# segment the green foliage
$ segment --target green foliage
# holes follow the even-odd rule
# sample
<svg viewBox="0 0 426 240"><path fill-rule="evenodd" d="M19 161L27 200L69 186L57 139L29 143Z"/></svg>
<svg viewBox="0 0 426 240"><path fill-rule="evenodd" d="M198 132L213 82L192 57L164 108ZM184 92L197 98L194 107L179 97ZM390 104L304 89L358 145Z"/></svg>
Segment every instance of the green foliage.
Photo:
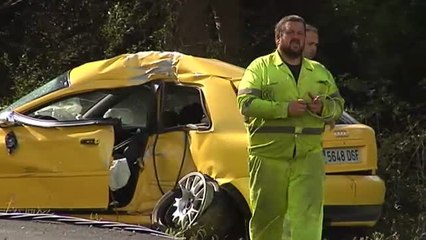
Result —
<svg viewBox="0 0 426 240"><path fill-rule="evenodd" d="M12 67L12 65L9 59L9 57L5 52L0 58L0 73L3 77L3 79L7 79L9 74L9 72ZM9 96L7 96L3 98L0 98L0 108L1 108L9 103ZM8 94L7 93L7 91L2 91L1 93L4 95ZM7 87L9 83L7 83L6 85Z"/></svg>
<svg viewBox="0 0 426 240"><path fill-rule="evenodd" d="M345 92L344 96L351 96L352 103L358 101L365 106L355 108L351 113L363 122L373 127L376 131L378 144L379 174L385 181L387 189L382 219L375 228L376 234L370 239L422 240L425 236L426 228L426 118L419 105L412 105L405 101L397 101L398 97L389 89L389 84L380 85L376 82L365 81L348 75L344 75L339 78L339 82Z"/></svg>
<svg viewBox="0 0 426 240"><path fill-rule="evenodd" d="M380 175L384 177L387 187L386 201L382 220L377 228L385 233L398 235L400 239L424 239L426 236L426 187L426 125L424 119L418 120L414 120L409 117L402 118L401 123L405 123L406 128L400 132L394 133L387 131L379 135L380 150L379 155L380 160L379 165Z"/></svg>
<svg viewBox="0 0 426 240"><path fill-rule="evenodd" d="M341 32L345 35L350 36L351 44L332 55L335 59L326 59L332 64L342 58L344 54L351 56L349 60L350 65L346 66L340 65L347 73L341 75L338 79L344 95L353 109L355 109L359 119L375 128L378 137L379 155L379 175L384 178L387 188L386 202L383 211L383 217L375 230L382 235L380 239L402 239L412 240L425 238L426 228L426 208L425 143L426 128L425 105L425 78L419 65L425 53L426 43L420 39L425 39L425 31L421 31L420 9L426 7L418 1L407 2L400 0L390 1L334 1L334 18L346 20L336 22L331 31ZM330 45L328 52L335 46ZM326 34L329 29L323 29ZM336 35L327 35L332 38Z"/></svg>
<svg viewBox="0 0 426 240"><path fill-rule="evenodd" d="M126 52L131 52L155 50L166 50L169 46L171 37L172 39L174 28L174 12L172 11L175 3L169 0L149 1L142 1L135 0L126 2L117 1L108 11L108 17L106 23L101 27L101 31L106 43L108 44L105 53L108 56L112 56Z"/></svg>
<svg viewBox="0 0 426 240"><path fill-rule="evenodd" d="M331 5L333 9L331 18L322 15L320 30L322 34L321 42L324 42L322 56L324 60L331 68L335 74L349 73L365 81L361 82L371 89L376 89L376 94L380 93L377 88L385 89L385 94L391 94L398 103L404 102L411 105L413 112L425 107L423 97L426 89L423 83L425 79L421 65L423 57L426 52L425 32L423 28L421 19L423 14L420 9L425 9L426 4L422 4L418 1L410 1L408 4L406 0L374 1L367 0L355 1L345 0L347 1L333 0ZM356 107L361 107L365 104L359 101Z"/></svg>
<svg viewBox="0 0 426 240"><path fill-rule="evenodd" d="M81 63L102 57L102 40L98 37L97 27L104 17L103 10L107 9L107 2L103 2L95 5L88 1L52 1L48 3L37 1L26 1L25 4L21 4L19 11L14 14L9 26L4 30L4 34L11 37L16 36L18 30L24 34L20 39L19 46L12 48L6 50L7 55L0 60L8 66L9 73L8 77L13 80L8 97L15 99L19 97L52 78Z"/></svg>
<svg viewBox="0 0 426 240"><path fill-rule="evenodd" d="M12 13L12 19L8 25L0 26L0 30L7 38L19 38L19 46L14 45L10 39L4 55L0 60L0 67L5 66L7 76L4 86L11 91L0 92L4 96L2 100L3 104L19 97L52 78L74 67L84 63L128 52L133 52L145 50L159 50L166 49L173 34L173 10L173 1L166 0L152 1L92 1L88 0L80 1L67 0L46 2L34 1L27 1L21 4L18 12ZM19 36L15 29L21 29L22 34ZM13 84L7 85L12 80Z"/></svg>

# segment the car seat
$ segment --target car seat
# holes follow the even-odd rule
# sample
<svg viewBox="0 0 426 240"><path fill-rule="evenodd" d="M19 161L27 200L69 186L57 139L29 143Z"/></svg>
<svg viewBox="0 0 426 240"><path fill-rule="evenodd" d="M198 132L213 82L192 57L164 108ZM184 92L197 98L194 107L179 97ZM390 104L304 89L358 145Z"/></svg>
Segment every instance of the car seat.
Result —
<svg viewBox="0 0 426 240"><path fill-rule="evenodd" d="M178 114L174 111L163 111L161 115L161 119L162 127L165 128L173 127L178 126Z"/></svg>
<svg viewBox="0 0 426 240"><path fill-rule="evenodd" d="M202 106L198 103L193 103L184 107L183 107L178 116L178 121L179 125L196 124L201 123L202 119L203 119L204 113Z"/></svg>

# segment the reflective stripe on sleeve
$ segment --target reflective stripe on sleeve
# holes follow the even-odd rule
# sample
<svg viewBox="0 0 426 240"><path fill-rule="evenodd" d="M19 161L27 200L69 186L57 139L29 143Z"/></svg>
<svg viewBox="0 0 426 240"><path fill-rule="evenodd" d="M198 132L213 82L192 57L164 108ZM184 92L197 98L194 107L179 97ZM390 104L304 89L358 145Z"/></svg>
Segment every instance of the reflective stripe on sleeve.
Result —
<svg viewBox="0 0 426 240"><path fill-rule="evenodd" d="M246 95L244 94L253 95L259 97L261 97L261 90L252 88L247 88L245 89L239 89L238 91L238 95Z"/></svg>
<svg viewBox="0 0 426 240"><path fill-rule="evenodd" d="M251 104L255 98L253 97L248 99L243 103L241 111L243 115L247 115L248 110Z"/></svg>

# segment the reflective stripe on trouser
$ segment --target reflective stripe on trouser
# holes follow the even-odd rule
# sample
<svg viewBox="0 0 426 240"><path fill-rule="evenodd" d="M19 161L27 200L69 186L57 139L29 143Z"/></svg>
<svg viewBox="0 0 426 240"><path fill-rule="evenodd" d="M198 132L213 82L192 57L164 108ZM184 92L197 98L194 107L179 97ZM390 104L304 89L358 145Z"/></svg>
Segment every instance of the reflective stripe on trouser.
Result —
<svg viewBox="0 0 426 240"><path fill-rule="evenodd" d="M252 212L252 217L250 221L250 232L251 240L276 240L280 239L303 240L320 240L322 231L323 209L323 188L325 176L324 171L324 158L322 152L318 151L309 153L307 156L294 159L270 159L251 155L249 158L250 178L250 197ZM290 225L290 236L286 236L288 232L284 225L285 222ZM284 221L287 213L288 215L288 221Z"/></svg>
<svg viewBox="0 0 426 240"><path fill-rule="evenodd" d="M249 130L251 134L256 133L281 133L298 134L315 135L319 135L323 133L324 129L325 128L305 128L301 127L285 126L262 126L260 127L253 127Z"/></svg>

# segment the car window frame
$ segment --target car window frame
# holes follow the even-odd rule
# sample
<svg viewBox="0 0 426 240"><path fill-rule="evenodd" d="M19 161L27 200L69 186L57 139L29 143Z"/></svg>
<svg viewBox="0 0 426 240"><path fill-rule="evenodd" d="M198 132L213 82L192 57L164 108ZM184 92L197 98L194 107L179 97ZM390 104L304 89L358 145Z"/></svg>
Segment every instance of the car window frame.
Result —
<svg viewBox="0 0 426 240"><path fill-rule="evenodd" d="M38 105L26 111L21 113L21 115L43 122L69 122L75 125L79 122L85 122L93 120L101 121L106 120L106 122L118 122L116 121L110 121L107 119L103 118L103 115L107 109L124 99L130 94L137 91L141 92L141 89L146 89L150 94L148 106L147 115L148 113L146 127L134 126L124 126L129 129L136 128L153 129L153 116L155 120L155 116L156 103L155 96L155 89L149 84L144 84L142 85L111 89L95 89L91 91L86 91L59 97L48 101L40 105ZM76 97L80 95L94 92L105 92L105 96L92 106L82 115L80 119L62 121L58 120L45 120L32 117L28 115L38 110L48 106L70 98ZM99 106L105 104L105 101L113 101L113 103L109 103L109 107L108 105L98 111Z"/></svg>
<svg viewBox="0 0 426 240"><path fill-rule="evenodd" d="M199 85L195 84L184 84L172 82L167 82L163 81L159 84L158 93L158 99L159 105L157 115L157 131L161 133L166 132L180 130L188 130L207 131L211 129L212 123L210 115L207 109L205 98L204 94ZM166 88L171 87L169 86L176 87L190 88L197 91L199 99L199 102L203 111L204 117L207 121L194 124L179 125L168 127L164 127L162 123L163 121L161 114L164 110L164 102L165 92Z"/></svg>

